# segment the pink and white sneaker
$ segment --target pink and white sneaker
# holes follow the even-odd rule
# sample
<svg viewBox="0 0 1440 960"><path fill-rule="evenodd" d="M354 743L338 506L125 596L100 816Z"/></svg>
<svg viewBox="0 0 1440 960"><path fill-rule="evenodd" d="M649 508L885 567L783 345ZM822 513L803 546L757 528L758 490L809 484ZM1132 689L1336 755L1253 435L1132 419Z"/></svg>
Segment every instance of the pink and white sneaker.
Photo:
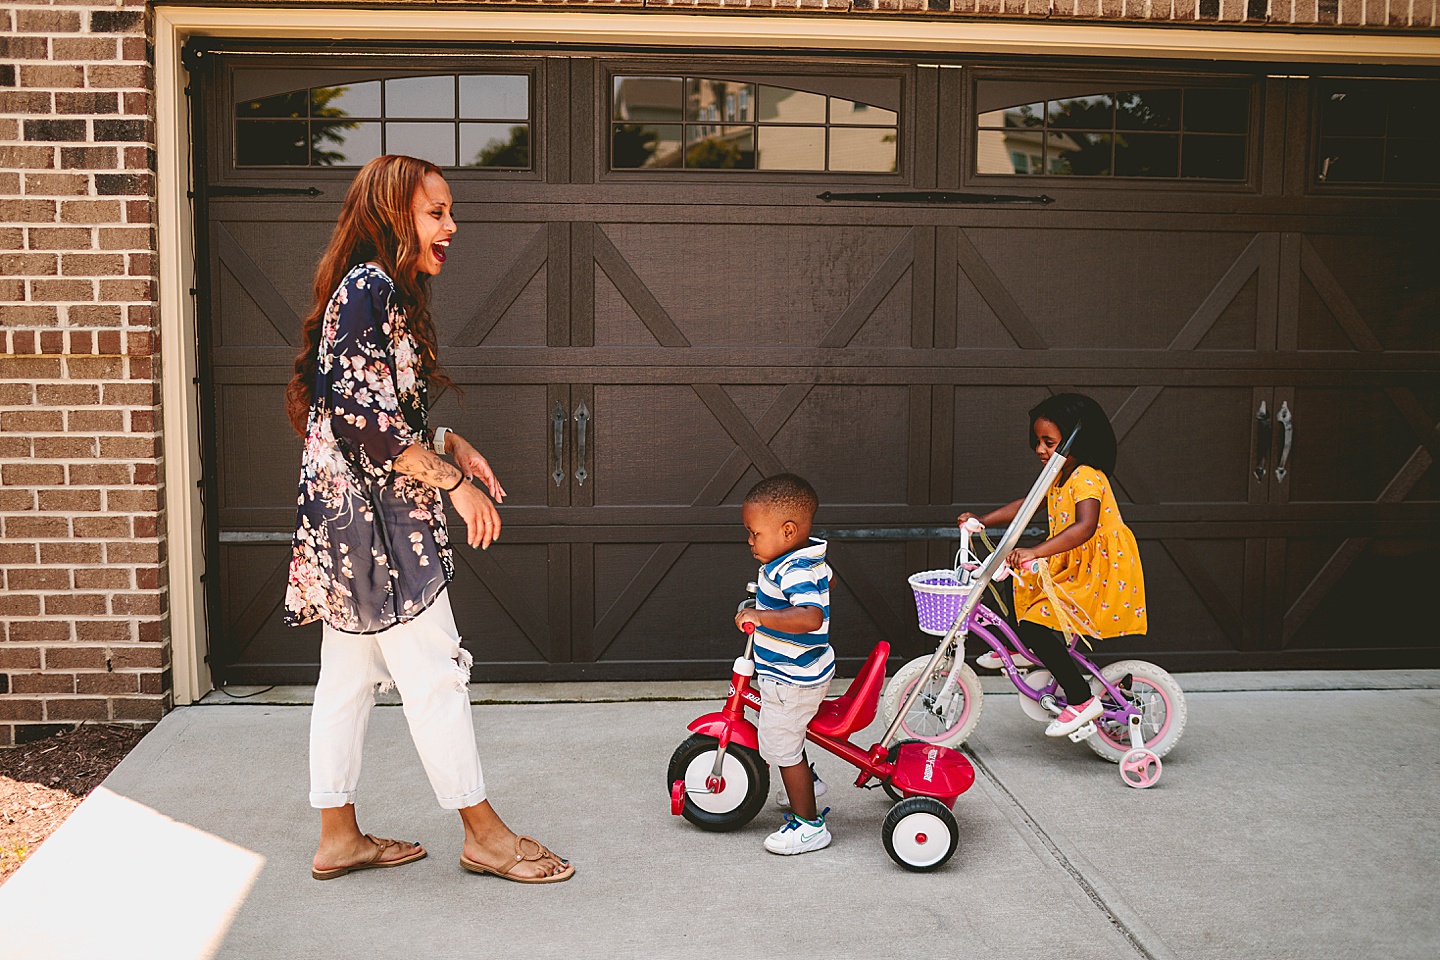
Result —
<svg viewBox="0 0 1440 960"><path fill-rule="evenodd" d="M978 657L976 661L977 666L987 669L1001 669L1004 665L1002 658L992 650ZM1036 665L1028 657L1016 651L1010 651L1011 660L1016 669L1027 669Z"/></svg>
<svg viewBox="0 0 1440 960"><path fill-rule="evenodd" d="M1083 703L1067 706L1048 726L1045 732L1047 736L1054 737L1066 736L1103 714L1103 705L1098 697L1093 697Z"/></svg>

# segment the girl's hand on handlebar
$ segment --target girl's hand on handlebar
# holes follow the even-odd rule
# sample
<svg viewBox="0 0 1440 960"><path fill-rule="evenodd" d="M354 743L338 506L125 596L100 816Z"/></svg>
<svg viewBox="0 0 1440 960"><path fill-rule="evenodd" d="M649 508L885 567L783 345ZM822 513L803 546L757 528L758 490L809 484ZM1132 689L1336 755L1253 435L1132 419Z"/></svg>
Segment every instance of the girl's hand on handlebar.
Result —
<svg viewBox="0 0 1440 960"><path fill-rule="evenodd" d="M983 520L978 516L970 512L962 512L957 518L957 526L962 527L970 520L980 521L983 527Z"/></svg>
<svg viewBox="0 0 1440 960"><path fill-rule="evenodd" d="M752 624L757 628L760 626L760 618L758 612L750 607L739 611L735 617L735 621L737 628L744 632L747 623Z"/></svg>
<svg viewBox="0 0 1440 960"><path fill-rule="evenodd" d="M1033 548L1016 548L1007 556L1006 563L1014 571L1025 573L1031 573L1036 572L1031 565L1038 562L1042 559Z"/></svg>
<svg viewBox="0 0 1440 960"><path fill-rule="evenodd" d="M499 537L501 526L499 514L490 498L467 480L449 494L452 505L466 524L466 542L472 547L486 548Z"/></svg>

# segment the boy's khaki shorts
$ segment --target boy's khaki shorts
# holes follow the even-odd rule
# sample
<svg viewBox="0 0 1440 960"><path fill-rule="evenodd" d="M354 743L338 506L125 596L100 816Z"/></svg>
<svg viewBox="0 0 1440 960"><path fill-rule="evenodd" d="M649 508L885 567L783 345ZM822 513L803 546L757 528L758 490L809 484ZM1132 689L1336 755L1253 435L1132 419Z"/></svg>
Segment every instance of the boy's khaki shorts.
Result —
<svg viewBox="0 0 1440 960"><path fill-rule="evenodd" d="M787 767L800 763L803 757L807 724L816 714L829 689L830 681L815 686L803 687L779 682L769 678L758 678L757 684L762 702L757 725L758 729L759 751L763 759L774 766Z"/></svg>

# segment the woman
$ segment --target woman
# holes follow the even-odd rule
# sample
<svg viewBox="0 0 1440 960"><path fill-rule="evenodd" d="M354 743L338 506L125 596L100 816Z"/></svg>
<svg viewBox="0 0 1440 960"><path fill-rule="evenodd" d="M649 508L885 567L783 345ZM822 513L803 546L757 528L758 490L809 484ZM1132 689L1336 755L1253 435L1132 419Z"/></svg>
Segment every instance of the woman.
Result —
<svg viewBox="0 0 1440 960"><path fill-rule="evenodd" d="M428 387L453 384L438 368L435 333L428 310L429 278L441 273L456 225L451 217L451 194L438 166L407 156L382 156L363 167L348 190L334 233L316 271L314 308L304 323L304 341L287 394L289 419L305 440L286 606L290 626L322 620L321 668L311 723L311 805L321 810L321 837L311 868L315 879L329 879L362 869L399 866L427 856L423 846L360 833L354 800L367 721L377 688L397 686L411 733L441 807L458 810L465 831L461 864L468 870L533 884L566 880L576 869L529 837L516 837L487 802L467 695L471 657L460 646L446 588L454 572L441 493L465 522L468 546L486 548L499 537L501 523L494 502L468 480L478 476L498 502L505 493L484 457L456 432L428 426Z"/></svg>

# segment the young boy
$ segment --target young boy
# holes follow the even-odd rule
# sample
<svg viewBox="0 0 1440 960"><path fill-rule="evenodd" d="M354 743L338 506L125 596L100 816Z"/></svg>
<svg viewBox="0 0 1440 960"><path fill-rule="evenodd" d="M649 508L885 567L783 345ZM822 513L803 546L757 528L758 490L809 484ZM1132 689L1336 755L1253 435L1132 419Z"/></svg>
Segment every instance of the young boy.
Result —
<svg viewBox="0 0 1440 960"><path fill-rule="evenodd" d="M806 728L825 697L834 671L834 656L828 640L830 569L825 560L826 542L809 536L819 498L809 483L794 474L780 474L761 481L750 490L741 509L753 557L760 562L755 609L744 608L734 618L740 630L746 622L755 624L754 651L758 688L761 699L758 728L761 758L779 768L791 811L781 829L766 838L764 847L772 853L787 855L806 853L827 847L832 837L824 822L825 811L817 813L816 795L825 789L806 761L804 750Z"/></svg>

